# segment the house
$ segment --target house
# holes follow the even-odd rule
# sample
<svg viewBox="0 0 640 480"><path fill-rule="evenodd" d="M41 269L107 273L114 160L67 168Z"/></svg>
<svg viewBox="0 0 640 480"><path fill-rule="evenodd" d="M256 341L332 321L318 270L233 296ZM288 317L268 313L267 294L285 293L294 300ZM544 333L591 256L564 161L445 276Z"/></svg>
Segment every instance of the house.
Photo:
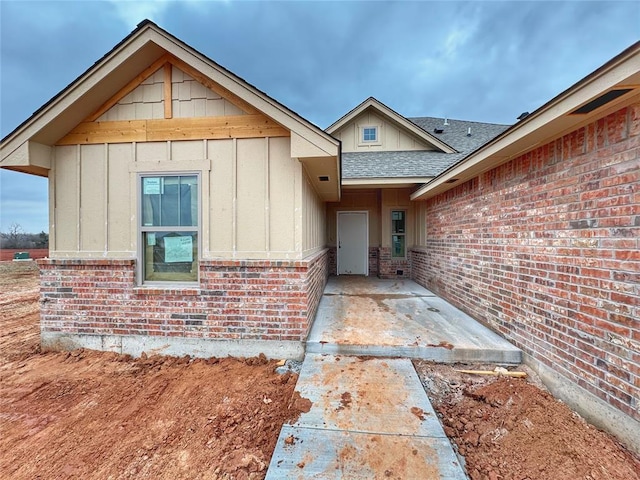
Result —
<svg viewBox="0 0 640 480"><path fill-rule="evenodd" d="M262 351L272 357L301 357L305 338L328 276L328 250L325 245L324 202L340 200L340 145L339 141L152 23L146 21L1 142L1 167L49 177L50 259L40 263L42 279L41 341L44 348L86 347L135 353L159 351L169 354L227 355L256 355Z"/></svg>
<svg viewBox="0 0 640 480"><path fill-rule="evenodd" d="M42 278L42 343L45 348L87 347L136 354L156 351L172 354L300 357L329 273L412 278L512 341L558 395L574 407L602 412L600 424L616 423L618 430L640 431L640 55L640 41L511 127L446 119L406 118L370 97L324 131L147 20L104 57L5 138L0 145L0 167L49 177L51 258L39 262Z"/></svg>
<svg viewBox="0 0 640 480"><path fill-rule="evenodd" d="M419 205L410 198L414 191L482 145L504 131L509 126L428 117L406 118L375 99L368 98L329 127L327 131L342 142L342 197L340 202L327 202L327 243L330 249L330 273L376 275L382 278L412 277L411 248L420 243L422 231L418 222Z"/></svg>

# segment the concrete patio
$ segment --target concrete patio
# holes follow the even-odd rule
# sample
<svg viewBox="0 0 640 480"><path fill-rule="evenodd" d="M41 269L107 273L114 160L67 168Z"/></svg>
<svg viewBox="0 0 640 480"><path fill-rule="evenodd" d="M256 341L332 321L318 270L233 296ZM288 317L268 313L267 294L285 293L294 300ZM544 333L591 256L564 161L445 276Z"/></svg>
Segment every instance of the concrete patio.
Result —
<svg viewBox="0 0 640 480"><path fill-rule="evenodd" d="M506 364L521 364L521 351L499 336L427 289L410 280L384 280L372 277L350 276L334 276L329 279L307 342L306 351L312 353L417 358L446 363L463 363L482 362Z"/></svg>
<svg viewBox="0 0 640 480"><path fill-rule="evenodd" d="M311 409L294 423L283 426L266 476L268 480L289 478L306 479L436 479L462 480L467 477L441 426L409 358L419 358L442 362L518 364L521 360L521 351L502 338L420 285L408 280L383 280L371 277L342 276L329 278L306 347L306 354L296 387L301 397L311 400Z"/></svg>

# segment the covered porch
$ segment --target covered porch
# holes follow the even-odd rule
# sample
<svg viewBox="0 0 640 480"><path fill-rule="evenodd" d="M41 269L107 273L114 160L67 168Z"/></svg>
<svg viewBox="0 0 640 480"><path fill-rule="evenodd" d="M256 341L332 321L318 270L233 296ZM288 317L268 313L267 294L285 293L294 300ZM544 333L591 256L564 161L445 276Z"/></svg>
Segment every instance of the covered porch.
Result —
<svg viewBox="0 0 640 480"><path fill-rule="evenodd" d="M330 277L323 294L314 323L307 340L306 352L313 353L418 358L445 363L492 363L517 364L522 362L522 351L460 310L413 281L406 279L382 279L373 277L342 275Z"/></svg>

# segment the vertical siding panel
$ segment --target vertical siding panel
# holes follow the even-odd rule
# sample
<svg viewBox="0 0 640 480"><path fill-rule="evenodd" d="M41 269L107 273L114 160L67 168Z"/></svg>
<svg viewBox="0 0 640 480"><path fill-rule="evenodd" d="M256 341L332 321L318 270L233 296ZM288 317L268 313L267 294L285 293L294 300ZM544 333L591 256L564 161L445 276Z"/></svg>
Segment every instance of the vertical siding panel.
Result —
<svg viewBox="0 0 640 480"><path fill-rule="evenodd" d="M302 165L298 163L293 175L294 195L294 249L296 253L304 251L304 240L303 235L304 225L303 221L304 217L304 189L303 170Z"/></svg>
<svg viewBox="0 0 640 480"><path fill-rule="evenodd" d="M199 246L198 250L201 258L210 258L210 215L208 206L211 205L210 189L211 175L211 168L201 172L199 199L199 216L198 220L200 227L200 231ZM200 145L202 158L208 159L208 140L199 141Z"/></svg>
<svg viewBox="0 0 640 480"><path fill-rule="evenodd" d="M78 247L77 238L78 219L77 168L78 164L76 158L78 146L64 146L62 147L56 147L55 190L55 211L54 216L56 240L56 251L77 251Z"/></svg>
<svg viewBox="0 0 640 480"><path fill-rule="evenodd" d="M264 217L265 225L265 251L269 252L271 250L270 239L270 231L271 227L270 216L270 146L269 142L270 140L267 136L264 140L265 156L265 168L264 172L265 184L265 195L264 199L265 205Z"/></svg>
<svg viewBox="0 0 640 480"><path fill-rule="evenodd" d="M270 140L270 175L269 179L270 189L269 199L270 203L270 247L272 252L295 252L294 229L295 222L294 215L294 206L295 190L294 179L296 170L301 168L300 162L290 156L290 138L275 138Z"/></svg>
<svg viewBox="0 0 640 480"><path fill-rule="evenodd" d="M224 251L227 255L234 250L234 172L235 168L234 153L234 140L216 140L207 142L208 155L212 163L209 179L209 204L204 203L203 197L203 209L207 209L209 220L209 250L214 257L220 257Z"/></svg>
<svg viewBox="0 0 640 480"><path fill-rule="evenodd" d="M111 252L132 252L133 248L131 241L132 234L131 207L137 205L136 195L131 192L131 178L137 175L129 173L129 164L133 162L132 144L112 144L108 146L107 186L107 196L108 200L107 211L108 226L107 241Z"/></svg>
<svg viewBox="0 0 640 480"><path fill-rule="evenodd" d="M104 186L104 144L98 145L84 145L80 147L80 164L79 173L80 181L79 185L80 203L80 240L81 250L94 252L101 251L106 251L105 238L105 230L104 205L106 201Z"/></svg>
<svg viewBox="0 0 640 480"><path fill-rule="evenodd" d="M82 250L82 245L81 241L82 235L81 212L82 206L81 201L82 197L81 170L81 148L79 145L75 152L75 180L76 208L75 217L77 222L75 228L76 235L74 252Z"/></svg>
<svg viewBox="0 0 640 480"><path fill-rule="evenodd" d="M56 164L55 149L54 151L54 158L51 164L51 168L48 174L49 206L48 204L49 214L49 251L53 253L56 249L56 217L55 219L56 211Z"/></svg>
<svg viewBox="0 0 640 480"><path fill-rule="evenodd" d="M105 254L110 251L109 236L109 214L108 210L109 208L109 153L108 144L104 144L103 147L103 190L105 196L103 206L103 210L104 240L104 250Z"/></svg>
<svg viewBox="0 0 640 480"><path fill-rule="evenodd" d="M237 141L237 247L239 252L265 252L265 246L265 185L266 181L264 177L265 165L264 139L242 139Z"/></svg>
<svg viewBox="0 0 640 480"><path fill-rule="evenodd" d="M238 207L237 201L238 189L238 150L237 139L232 139L232 180L231 184L232 188L232 225L231 229L232 235L232 249L234 257L237 250L237 241L238 233L237 229Z"/></svg>

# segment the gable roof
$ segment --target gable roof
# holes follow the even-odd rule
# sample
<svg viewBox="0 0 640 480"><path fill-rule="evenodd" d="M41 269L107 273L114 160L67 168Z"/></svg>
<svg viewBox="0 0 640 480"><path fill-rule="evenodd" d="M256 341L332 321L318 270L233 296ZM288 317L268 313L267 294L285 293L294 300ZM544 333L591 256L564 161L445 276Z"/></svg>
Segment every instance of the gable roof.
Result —
<svg viewBox="0 0 640 480"><path fill-rule="evenodd" d="M46 176L48 148L96 111L102 105L114 96L146 67L168 54L198 71L230 93L248 103L291 132L292 156L299 157L301 161L315 162L316 167L321 158L331 169L331 190L325 196L340 197L340 142L324 131L255 87L167 32L149 20L145 20L132 32L77 78L0 141L0 167ZM28 159L39 152L39 158L33 162ZM325 189L329 186L326 181L321 187Z"/></svg>
<svg viewBox="0 0 640 480"><path fill-rule="evenodd" d="M432 117L410 117L408 119L425 130L433 132L436 128L442 130L442 133L433 134L441 139L461 153L469 153L495 137L507 129L511 125L489 123Z"/></svg>
<svg viewBox="0 0 640 480"><path fill-rule="evenodd" d="M384 104L373 97L369 97L331 125L325 130L331 134L336 132L342 127L368 109L374 110L381 115L410 133L436 148L436 149L446 153L456 153L455 149L439 138L426 131L419 125L410 121Z"/></svg>
<svg viewBox="0 0 640 480"><path fill-rule="evenodd" d="M387 151L351 152L342 154L343 176L345 180L373 178L411 178L417 181L412 183L423 183L438 175L462 159L471 152L507 129L508 125L486 123L449 119L445 124L445 119L433 117L406 118L426 131L442 130L442 133L433 133L455 149L457 153L445 153L441 151ZM471 135L467 134L471 127Z"/></svg>

